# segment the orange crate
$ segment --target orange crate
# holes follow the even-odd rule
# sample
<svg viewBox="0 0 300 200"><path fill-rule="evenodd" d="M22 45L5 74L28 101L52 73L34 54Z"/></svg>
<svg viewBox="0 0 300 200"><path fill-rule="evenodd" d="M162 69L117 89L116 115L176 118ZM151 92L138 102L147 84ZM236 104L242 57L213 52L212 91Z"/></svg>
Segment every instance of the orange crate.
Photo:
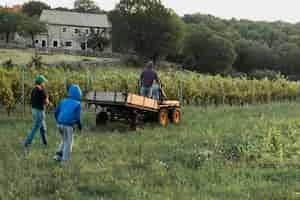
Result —
<svg viewBox="0 0 300 200"><path fill-rule="evenodd" d="M127 97L127 104L130 104L136 106L148 108L154 109L158 110L159 109L159 105L157 100L152 99L137 95L130 93L129 93Z"/></svg>

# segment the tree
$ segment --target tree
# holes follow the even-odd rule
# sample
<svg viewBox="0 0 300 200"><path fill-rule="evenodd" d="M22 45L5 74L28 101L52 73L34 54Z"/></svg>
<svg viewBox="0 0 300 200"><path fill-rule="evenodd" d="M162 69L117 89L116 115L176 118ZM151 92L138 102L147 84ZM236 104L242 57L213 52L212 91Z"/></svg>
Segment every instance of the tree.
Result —
<svg viewBox="0 0 300 200"><path fill-rule="evenodd" d="M219 32L223 31L228 28L228 26L225 21L221 19L210 15L205 15L201 14L197 13L199 14L185 15L184 14L183 21L187 24L194 24L205 25L212 30Z"/></svg>
<svg viewBox="0 0 300 200"><path fill-rule="evenodd" d="M244 72L248 73L253 71L255 70L274 69L276 64L275 63L275 56L273 50L266 45L255 41L244 40L244 39L239 42L239 43L236 49L237 55L238 55L236 60L234 64L234 68L240 72Z"/></svg>
<svg viewBox="0 0 300 200"><path fill-rule="evenodd" d="M38 33L46 32L47 30L46 24L43 22L38 19L40 18L34 17L24 17L23 20L23 22L21 26L22 31L25 35L29 35L31 37L32 41L32 46L34 49L35 45L35 38L34 40L35 35L40 34Z"/></svg>
<svg viewBox="0 0 300 200"><path fill-rule="evenodd" d="M74 3L74 11L79 12L84 12L95 13L99 13L103 12L97 5L93 0L76 0Z"/></svg>
<svg viewBox="0 0 300 200"><path fill-rule="evenodd" d="M112 48L114 52L123 52L127 53L131 48L132 50L132 46L129 41L129 28L123 17L124 16L121 16L120 12L116 10L112 10L114 11L109 12L108 16L113 25L112 28Z"/></svg>
<svg viewBox="0 0 300 200"><path fill-rule="evenodd" d="M107 47L108 47L111 42L109 38L107 35L105 30L104 30L100 32L91 32L87 41L87 47L92 49L95 50L102 51Z"/></svg>
<svg viewBox="0 0 300 200"><path fill-rule="evenodd" d="M87 34L84 32L80 33L79 38L78 36L77 41L81 43L81 46L82 50L86 50L87 47L96 51L102 51L111 44L111 39L107 30L97 31L96 31L93 29L91 29L89 34Z"/></svg>
<svg viewBox="0 0 300 200"><path fill-rule="evenodd" d="M293 43L286 43L281 45L276 49L276 50L278 57L279 70L285 74L288 75L299 75L300 73L300 47Z"/></svg>
<svg viewBox="0 0 300 200"><path fill-rule="evenodd" d="M153 59L154 61L169 54L175 53L179 49L181 40L183 35L183 24L180 18L171 10L164 7L160 0L147 0L143 1L129 0L121 0L114 11L112 12L111 17L113 25L113 38L121 33L123 41L122 43L127 49L131 49L138 54L141 59Z"/></svg>
<svg viewBox="0 0 300 200"><path fill-rule="evenodd" d="M262 32L262 40L271 48L272 48L279 45L280 43L281 45L285 38L284 32L283 34L281 30L276 29L270 25L265 25Z"/></svg>
<svg viewBox="0 0 300 200"><path fill-rule="evenodd" d="M10 43L9 42L10 35L19 31L21 23L21 15L17 13L7 11L6 9L1 9L0 12L0 33L1 33L5 34L6 38L6 43Z"/></svg>
<svg viewBox="0 0 300 200"><path fill-rule="evenodd" d="M236 56L233 45L227 40L217 35L211 30L205 26L193 25L192 26L188 26L186 32L188 33L185 39L184 46L183 54L185 58L185 63L186 67L200 72L217 74L215 73L223 73L231 69L233 63L234 63Z"/></svg>
<svg viewBox="0 0 300 200"><path fill-rule="evenodd" d="M24 13L31 17L34 16L40 16L43 10L45 9L49 9L52 8L48 5L42 2L38 1L30 1L28 2L23 4L22 10L23 12Z"/></svg>

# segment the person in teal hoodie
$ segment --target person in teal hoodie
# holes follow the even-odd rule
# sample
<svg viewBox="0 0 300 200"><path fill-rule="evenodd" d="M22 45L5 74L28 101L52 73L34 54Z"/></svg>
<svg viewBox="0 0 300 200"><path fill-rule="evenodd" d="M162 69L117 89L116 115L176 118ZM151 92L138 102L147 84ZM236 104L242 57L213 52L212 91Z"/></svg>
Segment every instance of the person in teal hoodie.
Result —
<svg viewBox="0 0 300 200"><path fill-rule="evenodd" d="M77 125L80 131L82 129L81 116L81 99L82 93L80 87L77 85L72 85L69 90L68 94L68 98L65 99L61 101L55 112L55 117L59 131L62 137L61 142L54 158L55 160L60 161L66 161L70 160L71 156L72 147L73 141L73 137L74 125Z"/></svg>

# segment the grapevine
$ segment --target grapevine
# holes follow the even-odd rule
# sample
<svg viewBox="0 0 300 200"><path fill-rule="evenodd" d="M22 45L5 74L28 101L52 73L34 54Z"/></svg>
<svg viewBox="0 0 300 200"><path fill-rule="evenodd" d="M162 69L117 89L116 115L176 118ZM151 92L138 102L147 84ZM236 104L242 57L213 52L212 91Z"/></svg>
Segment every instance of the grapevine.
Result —
<svg viewBox="0 0 300 200"><path fill-rule="evenodd" d="M182 90L182 98L185 103L190 104L202 105L239 104L237 105L249 104L268 103L272 101L293 100L299 96L300 92L300 84L296 82L291 82L281 77L275 80L251 80L217 76L207 76L191 72L165 71L160 71L159 76L163 83L165 92L170 99L179 99L179 83L181 80ZM38 74L44 74L48 80L46 88L49 94L50 106L49 110L53 109L61 99L65 98L67 93L66 89L72 84L78 84L85 95L89 90L131 92L138 93L138 84L139 72L135 70L118 69L114 68L110 69L95 69L87 74L87 70L71 71L60 68L44 68L37 70L32 68L27 70L25 84L25 102L29 104L31 91L34 81L34 77ZM0 66L0 103L9 113L17 104L21 103L22 92L21 69L15 68L8 70Z"/></svg>

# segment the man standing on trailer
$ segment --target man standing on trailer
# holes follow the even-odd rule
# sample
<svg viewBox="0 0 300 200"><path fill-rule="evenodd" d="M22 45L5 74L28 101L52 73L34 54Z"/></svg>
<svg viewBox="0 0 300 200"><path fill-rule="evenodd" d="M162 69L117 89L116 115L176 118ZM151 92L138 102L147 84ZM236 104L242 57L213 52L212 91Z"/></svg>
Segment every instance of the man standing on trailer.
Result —
<svg viewBox="0 0 300 200"><path fill-rule="evenodd" d="M141 85L141 89L140 94L143 96L156 99L158 100L160 95L159 96L160 91L160 87L159 85L160 81L157 74L154 70L154 65L152 61L148 62L145 68L140 77Z"/></svg>
<svg viewBox="0 0 300 200"><path fill-rule="evenodd" d="M48 104L49 103L48 96L45 90L45 86L46 78L42 75L40 75L36 77L35 82L36 85L32 91L31 96L31 100L33 121L33 126L31 131L28 135L24 143L24 146L27 147L31 144L37 132L40 131L41 138L44 145L47 146L46 131L45 112L45 108Z"/></svg>

